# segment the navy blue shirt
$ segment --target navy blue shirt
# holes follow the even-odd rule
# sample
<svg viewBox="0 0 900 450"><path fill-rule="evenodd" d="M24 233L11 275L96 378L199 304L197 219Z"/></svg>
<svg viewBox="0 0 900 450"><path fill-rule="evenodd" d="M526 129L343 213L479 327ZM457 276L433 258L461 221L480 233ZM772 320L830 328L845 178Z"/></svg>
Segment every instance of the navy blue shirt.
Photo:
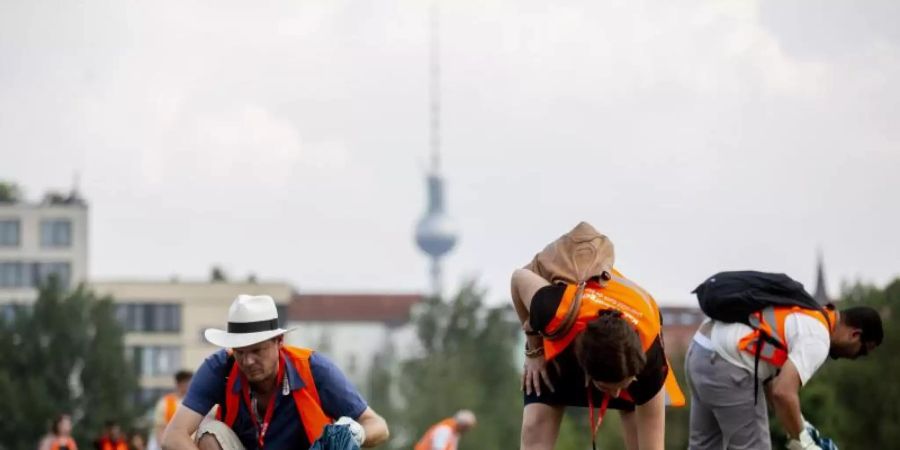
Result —
<svg viewBox="0 0 900 450"><path fill-rule="evenodd" d="M309 361L313 377L323 410L330 417L336 419L345 415L356 420L367 408L367 404L355 388L329 359L318 353L313 353ZM206 415L215 404L224 405L225 400L227 360L228 356L225 350L220 350L207 358L193 377L188 391L182 404L201 415ZM311 444L308 440L292 395L282 395L282 391L279 387L270 425L265 437L265 448L273 450L308 450ZM245 402L241 399L238 415L232 427L247 450L258 449L256 430ZM304 384L291 360L287 358L285 369L291 389L300 389ZM240 384L245 380L239 379L235 384L235 388L240 396Z"/></svg>

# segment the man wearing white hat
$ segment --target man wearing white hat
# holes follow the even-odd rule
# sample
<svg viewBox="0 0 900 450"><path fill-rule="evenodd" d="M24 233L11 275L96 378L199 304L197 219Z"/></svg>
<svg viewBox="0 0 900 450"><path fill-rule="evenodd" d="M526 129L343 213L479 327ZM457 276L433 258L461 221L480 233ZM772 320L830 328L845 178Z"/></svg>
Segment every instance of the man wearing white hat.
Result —
<svg viewBox="0 0 900 450"><path fill-rule="evenodd" d="M323 356L310 350L283 345L283 334L289 331L279 327L277 311L273 298L266 296L239 295L229 309L227 330L207 329L204 334L210 343L223 348L206 359L194 376L188 392L167 428L162 443L165 450L199 449L204 450L296 449L306 450L321 436L325 426L332 423L347 426L357 444L363 447L373 447L388 440L387 422L368 406L363 398L335 365ZM218 405L216 419L203 417Z"/></svg>

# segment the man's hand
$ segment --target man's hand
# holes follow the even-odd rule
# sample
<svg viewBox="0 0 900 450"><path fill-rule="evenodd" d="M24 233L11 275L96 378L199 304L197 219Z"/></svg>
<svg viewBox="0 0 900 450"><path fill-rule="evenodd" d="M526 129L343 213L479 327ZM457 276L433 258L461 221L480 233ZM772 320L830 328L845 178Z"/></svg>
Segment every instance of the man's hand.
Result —
<svg viewBox="0 0 900 450"><path fill-rule="evenodd" d="M355 422L359 424L365 432L362 436L363 442L360 447L374 447L383 443L389 439L389 430L386 421L380 416L369 406L360 416L355 419Z"/></svg>
<svg viewBox="0 0 900 450"><path fill-rule="evenodd" d="M812 437L805 428L800 434L797 439L791 439L787 444L786 448L789 450L822 450L814 441Z"/></svg>
<svg viewBox="0 0 900 450"><path fill-rule="evenodd" d="M539 397L541 394L541 380L543 380L552 392L556 392L550 380L546 362L542 353L532 357L526 357L524 367L524 371L522 381L522 387L529 396L533 390Z"/></svg>
<svg viewBox="0 0 900 450"><path fill-rule="evenodd" d="M360 424L349 417L345 416L338 419L335 423L335 425L342 426L347 426L353 438L357 445L361 447L365 441L365 431L361 424Z"/></svg>

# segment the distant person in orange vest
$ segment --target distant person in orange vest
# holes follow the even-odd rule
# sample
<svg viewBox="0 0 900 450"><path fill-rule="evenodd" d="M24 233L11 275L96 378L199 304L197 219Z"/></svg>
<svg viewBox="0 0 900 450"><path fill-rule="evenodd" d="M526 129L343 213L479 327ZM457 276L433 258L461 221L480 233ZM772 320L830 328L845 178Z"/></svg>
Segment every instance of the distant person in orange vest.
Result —
<svg viewBox="0 0 900 450"><path fill-rule="evenodd" d="M682 406L685 401L668 363L663 346L661 315L653 298L635 283L613 268L614 254L611 241L588 224L583 222L539 252L528 266L515 271L512 277L512 299L526 335L525 361L522 385L524 392L524 406L520 449L525 450L553 450L558 437L562 416L567 406L589 407L591 422L590 432L593 438L607 407L620 410L623 428L624 447L628 450L664 450L665 405Z"/></svg>
<svg viewBox="0 0 900 450"><path fill-rule="evenodd" d="M187 370L180 370L174 375L175 383L175 390L160 398L156 405L154 415L154 442L151 446L155 448L162 440L162 436L166 426L171 421L175 414L177 408L186 394L194 373Z"/></svg>
<svg viewBox="0 0 900 450"><path fill-rule="evenodd" d="M288 346L283 343L283 336L288 330L279 327L277 307L271 296L238 295L229 309L227 329L206 329L204 335L209 342L223 348L208 357L196 372L186 395L164 433L162 445L165 450L219 450L286 449L307 450L324 434L327 426L336 424L338 432L362 447L374 447L386 441L389 435L387 424L366 402L338 368L324 356L309 349ZM217 418L204 418L217 404L218 408Z"/></svg>
<svg viewBox="0 0 900 450"><path fill-rule="evenodd" d="M451 418L444 419L431 427L424 435L416 445L414 450L457 450L458 442L461 435L465 433L476 425L476 416L470 410L460 410Z"/></svg>
<svg viewBox="0 0 900 450"><path fill-rule="evenodd" d="M120 425L114 420L108 420L104 426L104 431L94 444L96 450L129 450L125 435L122 432Z"/></svg>
<svg viewBox="0 0 900 450"><path fill-rule="evenodd" d="M71 417L67 414L60 414L52 421L50 432L46 437L42 439L38 447L39 450L77 450L77 446L74 440L71 436L72 428L72 424Z"/></svg>

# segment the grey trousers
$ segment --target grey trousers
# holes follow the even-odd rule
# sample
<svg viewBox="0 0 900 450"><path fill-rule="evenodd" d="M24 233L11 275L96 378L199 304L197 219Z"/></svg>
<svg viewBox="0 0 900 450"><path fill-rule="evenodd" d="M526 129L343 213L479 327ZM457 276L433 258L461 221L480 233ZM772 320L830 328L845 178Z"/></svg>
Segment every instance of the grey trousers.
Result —
<svg viewBox="0 0 900 450"><path fill-rule="evenodd" d="M686 373L691 390L689 450L742 450L746 449L759 450L771 450L771 444L766 401L760 385L759 401L754 405L754 379L753 374L726 361L713 351L693 342L689 348L686 360Z"/></svg>

